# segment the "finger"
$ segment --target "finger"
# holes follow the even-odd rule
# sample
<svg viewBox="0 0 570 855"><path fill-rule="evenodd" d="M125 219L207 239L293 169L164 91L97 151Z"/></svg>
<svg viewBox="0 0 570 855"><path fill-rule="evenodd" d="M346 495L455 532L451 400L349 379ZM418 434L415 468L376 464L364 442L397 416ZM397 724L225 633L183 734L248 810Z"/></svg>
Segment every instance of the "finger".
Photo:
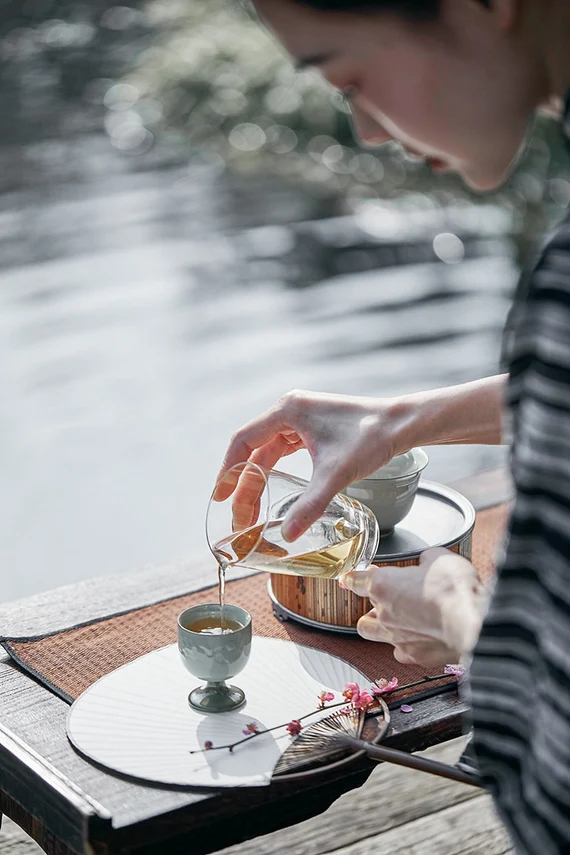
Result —
<svg viewBox="0 0 570 855"><path fill-rule="evenodd" d="M241 474L246 468L247 462L253 463L269 472L280 459L303 447L303 442L293 437L289 440L284 434L278 434L274 439L252 452L247 460L236 464L227 471L221 471L212 495L213 501L222 502L230 497L241 479Z"/></svg>
<svg viewBox="0 0 570 855"><path fill-rule="evenodd" d="M231 469L219 475L211 497L213 501L221 503L227 500L237 489L242 495L234 499L234 503L246 500L248 490L253 494L257 490L258 497L262 494L266 484L266 477L259 467L255 465L250 461L245 461L234 465Z"/></svg>
<svg viewBox="0 0 570 855"><path fill-rule="evenodd" d="M312 478L305 491L293 505L286 515L282 528L282 533L285 540L290 542L295 540L309 528L323 514L335 495L349 483L349 479L345 480L342 472L324 473L315 467Z"/></svg>
<svg viewBox="0 0 570 855"><path fill-rule="evenodd" d="M439 566L448 569L455 574L465 574L472 575L474 571L472 563L466 558L450 550L439 547L435 547L425 551L420 557L420 565L429 567L437 561Z"/></svg>
<svg viewBox="0 0 570 855"><path fill-rule="evenodd" d="M383 625L377 612L373 610L360 618L357 624L357 630L359 635L365 639L377 642L392 643L392 635Z"/></svg>
<svg viewBox="0 0 570 855"><path fill-rule="evenodd" d="M356 570L350 571L341 577L343 585L357 595L370 598L373 603L382 603L392 599L400 586L402 573L401 567L387 565L383 566L370 565L367 570Z"/></svg>
<svg viewBox="0 0 570 855"><path fill-rule="evenodd" d="M426 667L444 667L446 660L446 652L440 643L415 641L414 643L403 643L396 646L394 652L394 657L403 664L413 664L422 665Z"/></svg>
<svg viewBox="0 0 570 855"><path fill-rule="evenodd" d="M241 473L243 469L239 464L219 474L211 497L212 501L221 502L225 501L231 496L235 489Z"/></svg>
<svg viewBox="0 0 570 855"><path fill-rule="evenodd" d="M272 440L254 451L251 455L250 460L269 472L278 462L282 458L288 456L304 447L304 443L295 432L289 433L280 433Z"/></svg>
<svg viewBox="0 0 570 855"><path fill-rule="evenodd" d="M404 652L401 647L395 647L393 653L395 659L402 664L412 665L413 664L420 664L413 656L408 653Z"/></svg>
<svg viewBox="0 0 570 855"><path fill-rule="evenodd" d="M252 503L234 502L232 505L232 531L236 532L251 528L258 522L260 514L261 502L257 500ZM261 539L261 532L259 536Z"/></svg>
<svg viewBox="0 0 570 855"><path fill-rule="evenodd" d="M448 555L452 554L449 550L442 547L432 547L421 554L419 560L420 564L429 563L433 562L437 558Z"/></svg>
<svg viewBox="0 0 570 855"><path fill-rule="evenodd" d="M217 482L236 464L249 460L254 450L275 439L276 435L283 431L291 430L291 426L287 424L281 408L276 407L270 409L238 430L234 435L226 452L218 477Z"/></svg>
<svg viewBox="0 0 570 855"><path fill-rule="evenodd" d="M232 517L235 530L246 528L258 521L261 505L261 498L267 486L267 479L264 473L256 466L247 464L243 470L239 478L232 500Z"/></svg>
<svg viewBox="0 0 570 855"><path fill-rule="evenodd" d="M365 570L353 570L346 573L340 577L339 582L342 586L358 596L363 597L369 597L374 573L380 569L374 565L372 565Z"/></svg>
<svg viewBox="0 0 570 855"><path fill-rule="evenodd" d="M272 441L253 452L249 461L249 465L244 465L243 470L238 479L233 498L233 514L234 530L251 526L258 522L261 509L261 499L267 487L267 475L279 459L296 451L303 444L292 431L290 437L281 433ZM225 481L232 479L233 473L241 468L240 463L224 476ZM223 495L223 491L218 494Z"/></svg>

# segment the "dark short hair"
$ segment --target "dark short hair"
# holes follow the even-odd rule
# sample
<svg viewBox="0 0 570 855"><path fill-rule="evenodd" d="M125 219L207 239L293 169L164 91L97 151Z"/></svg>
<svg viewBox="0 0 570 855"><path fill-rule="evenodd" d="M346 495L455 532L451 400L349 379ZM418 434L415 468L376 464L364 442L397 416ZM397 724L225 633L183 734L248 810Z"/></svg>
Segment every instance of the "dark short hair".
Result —
<svg viewBox="0 0 570 855"><path fill-rule="evenodd" d="M440 10L440 0L293 0L298 4L322 11L368 13L383 11L401 15L412 20L424 21L437 20Z"/></svg>
<svg viewBox="0 0 570 855"><path fill-rule="evenodd" d="M293 0L298 4L322 11L341 12L370 13L382 11L398 14L409 19L419 21L432 21L438 18L440 11L441 0ZM484 5L489 7L491 0L479 0Z"/></svg>

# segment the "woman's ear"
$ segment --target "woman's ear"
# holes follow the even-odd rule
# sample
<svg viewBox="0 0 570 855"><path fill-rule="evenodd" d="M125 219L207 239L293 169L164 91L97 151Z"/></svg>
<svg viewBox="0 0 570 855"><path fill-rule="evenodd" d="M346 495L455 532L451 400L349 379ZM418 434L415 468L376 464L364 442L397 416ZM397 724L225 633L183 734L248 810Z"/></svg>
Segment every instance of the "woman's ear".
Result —
<svg viewBox="0 0 570 855"><path fill-rule="evenodd" d="M503 30L510 30L517 25L520 14L521 0L483 0L484 4L495 17L498 27ZM475 0L480 4L482 0Z"/></svg>
<svg viewBox="0 0 570 855"><path fill-rule="evenodd" d="M521 14L521 8L524 0L466 0L467 4L471 12L479 17L482 15L486 16L487 22L499 30L504 31L510 31L518 25ZM455 6L458 2L458 0L448 0L448 5Z"/></svg>

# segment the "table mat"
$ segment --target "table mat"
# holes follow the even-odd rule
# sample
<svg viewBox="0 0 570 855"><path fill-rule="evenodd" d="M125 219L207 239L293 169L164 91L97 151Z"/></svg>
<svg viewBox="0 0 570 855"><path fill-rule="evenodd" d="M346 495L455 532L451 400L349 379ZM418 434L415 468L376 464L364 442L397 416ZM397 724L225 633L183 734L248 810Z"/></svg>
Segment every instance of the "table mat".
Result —
<svg viewBox="0 0 570 855"><path fill-rule="evenodd" d="M26 639L2 639L2 645L19 665L69 704L94 682L111 671L153 650L177 642L177 615L189 606L217 600L217 582L210 587L138 609L104 618L45 636ZM282 623L274 616L267 591L268 573L260 573L226 583L226 601L243 606L252 614L255 635L279 638L318 648L348 661L373 680L397 677L401 686L441 672L413 665L403 665L394 659L392 646L368 641L354 635L347 635L309 627L290 620ZM500 505L478 513L472 542L472 559L482 579L488 582L494 573L495 558L508 517L509 505ZM393 701L419 693L417 687L390 697ZM430 684L430 694L450 683L449 679ZM216 579L216 570L212 564L212 578Z"/></svg>

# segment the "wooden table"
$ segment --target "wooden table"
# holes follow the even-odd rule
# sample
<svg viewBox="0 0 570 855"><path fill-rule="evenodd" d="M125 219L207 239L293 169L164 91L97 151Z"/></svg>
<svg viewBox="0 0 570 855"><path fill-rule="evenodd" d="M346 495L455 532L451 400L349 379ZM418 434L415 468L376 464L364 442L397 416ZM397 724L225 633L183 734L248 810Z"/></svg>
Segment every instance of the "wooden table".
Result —
<svg viewBox="0 0 570 855"><path fill-rule="evenodd" d="M0 655L0 812L12 818L50 855L130 853L141 855L200 855L294 824L326 810L342 794L363 784L375 765L365 759L355 761L343 769L331 770L307 781L220 792L188 790L146 785L118 778L88 763L73 750L66 737L65 726L68 705L14 666L7 655ZM21 635L47 632L188 591L189 564L148 569L139 573L81 583L0 607L0 633ZM414 715L404 719L385 743L412 752L457 737L462 731L462 718L469 709L453 690L414 704ZM504 471L481 475L457 485L480 508L505 500L511 491ZM191 563L193 586L197 589L211 580L211 560L208 568Z"/></svg>

